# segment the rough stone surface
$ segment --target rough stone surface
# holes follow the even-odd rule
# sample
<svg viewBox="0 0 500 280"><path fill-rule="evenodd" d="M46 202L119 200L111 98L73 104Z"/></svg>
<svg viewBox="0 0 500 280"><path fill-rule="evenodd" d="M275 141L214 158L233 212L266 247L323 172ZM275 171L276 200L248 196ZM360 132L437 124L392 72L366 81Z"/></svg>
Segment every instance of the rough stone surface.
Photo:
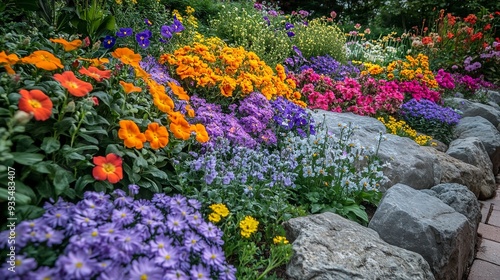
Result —
<svg viewBox="0 0 500 280"><path fill-rule="evenodd" d="M484 176L484 171L477 167L452 157L445 153L440 152L430 147L422 147L425 149L433 153L437 156L439 163L439 167L441 174L441 179L439 183L457 183L466 186L474 195L480 199L487 199L495 195L496 186L494 181L488 180Z"/></svg>
<svg viewBox="0 0 500 280"><path fill-rule="evenodd" d="M479 116L473 117L466 117L462 118L458 124L454 127L454 133L457 139L462 139L470 137L478 137L484 145L485 149L488 154L493 165L493 172L495 175L498 174L500 166L500 133L496 126L498 125L492 125L489 121L484 118Z"/></svg>
<svg viewBox="0 0 500 280"><path fill-rule="evenodd" d="M304 280L312 279L317 280L331 280L392 279L435 279L428 264L419 254L394 246L390 245L383 241L375 231L343 218L335 214L327 212L321 214L291 219L284 224L287 234L287 239L292 242L294 253L291 260L287 265L286 273L291 279Z"/></svg>
<svg viewBox="0 0 500 280"><path fill-rule="evenodd" d="M385 194L368 227L377 231L383 240L389 243L418 253L427 260L436 279L462 279L465 273L471 257L474 253L474 242L476 233L466 217L437 198L402 184L397 184L389 189Z"/></svg>
<svg viewBox="0 0 500 280"><path fill-rule="evenodd" d="M396 136L391 134L384 134L386 140L382 141L379 148L379 158L384 162L390 163L383 170L384 174L388 179L381 187L382 190L386 190L396 183L402 183L410 186L416 189L428 189L435 185L440 183L441 175L437 166L439 163L437 157L432 153L424 149L409 138ZM357 128L352 138L356 140L362 145L366 147L375 147L378 143L377 139L380 135L380 132L385 133L387 128L379 121L373 118L347 113L337 113L320 110L313 112L314 119L319 123L325 122L328 129L335 133L340 133L339 123L346 124L353 123Z"/></svg>
<svg viewBox="0 0 500 280"><path fill-rule="evenodd" d="M493 166L490 158L486 151L482 142L479 138L475 137L466 137L468 138L457 139L451 142L447 151L446 152L447 154L464 162L473 165L477 167L484 172L482 176L488 184L495 184L495 177L493 173Z"/></svg>
<svg viewBox="0 0 500 280"><path fill-rule="evenodd" d="M487 97L489 101L494 103L500 105L500 92L496 91L488 90L487 95Z"/></svg>
<svg viewBox="0 0 500 280"><path fill-rule="evenodd" d="M484 104L470 101L470 100L459 98L447 98L446 101L456 105L457 109L461 110L463 112L462 117L472 117L479 116L484 118L494 125L496 128L500 123L500 111L494 107Z"/></svg>
<svg viewBox="0 0 500 280"><path fill-rule="evenodd" d="M454 183L445 183L437 185L429 190L434 193L432 195L439 199L466 217L472 227L473 232L477 232L482 216L481 211L481 207L475 195L465 186ZM471 265L474 259L474 254L471 254L469 258L469 265ZM476 244L477 240L477 235L474 235L471 243Z"/></svg>

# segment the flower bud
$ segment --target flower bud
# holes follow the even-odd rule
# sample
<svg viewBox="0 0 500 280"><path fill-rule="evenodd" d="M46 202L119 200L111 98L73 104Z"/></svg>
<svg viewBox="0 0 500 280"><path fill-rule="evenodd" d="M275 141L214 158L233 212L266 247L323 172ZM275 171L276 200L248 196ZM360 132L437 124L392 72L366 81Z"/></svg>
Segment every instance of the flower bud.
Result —
<svg viewBox="0 0 500 280"><path fill-rule="evenodd" d="M16 124L24 125L26 124L30 121L33 116L33 115L24 111L19 110L14 114L13 118Z"/></svg>
<svg viewBox="0 0 500 280"><path fill-rule="evenodd" d="M70 101L70 103L69 101L65 109L65 112L74 112L75 110L75 103L74 101Z"/></svg>

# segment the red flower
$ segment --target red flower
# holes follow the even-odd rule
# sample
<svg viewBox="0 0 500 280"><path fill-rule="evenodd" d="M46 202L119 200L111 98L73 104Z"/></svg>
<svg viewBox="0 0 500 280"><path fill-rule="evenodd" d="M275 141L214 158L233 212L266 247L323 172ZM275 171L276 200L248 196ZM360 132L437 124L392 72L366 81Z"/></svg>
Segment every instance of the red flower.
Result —
<svg viewBox="0 0 500 280"><path fill-rule="evenodd" d="M96 156L93 158L93 162L96 166L94 167L92 172L93 176L96 180L102 180L100 181L107 180L113 184L119 182L123 178L122 163L122 158L115 154L111 153L105 156L107 157L100 156Z"/></svg>
<svg viewBox="0 0 500 280"><path fill-rule="evenodd" d="M63 87L67 89L70 94L77 97L82 97L86 95L93 89L92 84L88 83L77 78L76 77L72 71L66 71L61 74L54 74L54 79L60 83Z"/></svg>
<svg viewBox="0 0 500 280"><path fill-rule="evenodd" d="M87 69L83 67L78 72L86 76L90 77L94 79L98 82L100 82L104 79L109 79L111 75L111 71L109 70L101 70L93 66L91 66Z"/></svg>
<svg viewBox="0 0 500 280"><path fill-rule="evenodd" d="M18 106L20 110L34 115L35 119L42 121L47 120L52 114L53 104L49 97L39 90L32 90L28 91L23 89L20 90L21 97L19 101Z"/></svg>
<svg viewBox="0 0 500 280"><path fill-rule="evenodd" d="M97 97L93 96L92 98L91 96L91 99L96 107L97 106L99 105L99 99Z"/></svg>
<svg viewBox="0 0 500 280"><path fill-rule="evenodd" d="M473 14L469 14L465 19L464 17L464 21L471 24L472 25L476 23L477 19L477 17Z"/></svg>

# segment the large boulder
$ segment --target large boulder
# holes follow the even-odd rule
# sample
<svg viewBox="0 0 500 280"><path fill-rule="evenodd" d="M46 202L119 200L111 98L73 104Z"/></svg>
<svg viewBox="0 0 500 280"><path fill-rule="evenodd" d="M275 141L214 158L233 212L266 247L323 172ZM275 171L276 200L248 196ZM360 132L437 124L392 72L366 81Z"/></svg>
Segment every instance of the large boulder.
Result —
<svg viewBox="0 0 500 280"><path fill-rule="evenodd" d="M496 127L500 124L500 111L496 108L492 106L484 104L471 101L466 99L459 98L453 97L455 98L446 98L446 101L455 105L453 106L462 111L462 117L473 117L477 116L482 117L486 119Z"/></svg>
<svg viewBox="0 0 500 280"><path fill-rule="evenodd" d="M485 177L485 170L484 170L455 158L445 153L438 151L431 147L421 147L424 149L436 155L439 163L437 167L441 175L440 182L438 183L457 183L466 186L474 195L480 199L487 199L494 196L496 188L495 181L488 177Z"/></svg>
<svg viewBox="0 0 500 280"><path fill-rule="evenodd" d="M364 116L360 116L350 113L337 113L320 110L316 110L312 114L318 124L324 123L328 129L334 133L339 134L342 128L338 124L352 124L356 129L352 138L359 142L362 146L369 147L377 147L381 133L382 133L385 139L380 142L380 146L378 150L378 156L384 162L388 163L383 171L388 180L382 184L381 190L385 191L393 185L397 183L402 183L410 186L416 189L428 189L440 182L441 175L436 167L439 163L437 157L432 153L423 149L411 139L390 134L384 134L386 130L385 126L379 121L373 118Z"/></svg>
<svg viewBox="0 0 500 280"><path fill-rule="evenodd" d="M459 122L454 128L454 133L457 139L464 139L470 137L476 137L480 139L484 146L486 151L489 156L493 166L493 172L495 175L498 174L500 166L500 133L496 126L498 125L493 125L491 122L480 116L476 116L474 117L466 117L462 118Z"/></svg>
<svg viewBox="0 0 500 280"><path fill-rule="evenodd" d="M436 197L454 209L459 213L463 214L468 220L473 229L473 232L477 232L478 227L482 217L480 205L476 197L466 186L454 183L443 183L445 184L440 184L433 187L429 190L423 190L427 193ZM469 265L472 265L474 258L474 254L471 254L469 258ZM474 236L473 244L476 244L477 239L477 235Z"/></svg>
<svg viewBox="0 0 500 280"><path fill-rule="evenodd" d="M390 244L401 247L420 254L429 264L436 279L462 279L467 269L470 259L474 254L476 232L466 217L439 199L405 185L397 184L389 189L385 194L378 208L370 222L369 227L377 231L382 239Z"/></svg>
<svg viewBox="0 0 500 280"><path fill-rule="evenodd" d="M320 214L291 219L284 223L288 238L292 243L294 253L290 261L287 265L286 272L291 279L304 280L312 279L317 280L398 279L434 279L428 263L419 254L388 244L381 239L375 231L343 218L336 214L328 212Z"/></svg>

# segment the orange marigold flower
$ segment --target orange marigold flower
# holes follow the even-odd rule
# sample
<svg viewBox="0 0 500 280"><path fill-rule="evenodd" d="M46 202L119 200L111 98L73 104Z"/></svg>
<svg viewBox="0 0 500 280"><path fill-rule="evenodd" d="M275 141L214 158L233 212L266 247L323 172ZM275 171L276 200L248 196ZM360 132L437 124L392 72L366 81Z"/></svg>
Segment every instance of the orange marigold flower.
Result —
<svg viewBox="0 0 500 280"><path fill-rule="evenodd" d="M155 122L148 124L148 128L144 133L147 141L150 143L151 148L156 149L162 148L166 146L168 144L169 140L169 133L165 126L161 126Z"/></svg>
<svg viewBox="0 0 500 280"><path fill-rule="evenodd" d="M7 55L4 50L1 52L0 53L0 66L2 66L3 65L6 70L7 73L12 75L16 73L15 72L12 68L11 65L13 65L19 61L19 57L15 54L11 54Z"/></svg>
<svg viewBox="0 0 500 280"><path fill-rule="evenodd" d="M174 108L174 106L175 106L173 101L167 94L163 93L160 93L153 95L153 102L156 107L161 111L165 113L167 113L171 112Z"/></svg>
<svg viewBox="0 0 500 280"><path fill-rule="evenodd" d="M170 122L170 129L173 133L176 138L178 139L187 140L190 138L191 134L191 130L189 124L186 125L181 123L176 123L172 122L171 124Z"/></svg>
<svg viewBox="0 0 500 280"><path fill-rule="evenodd" d="M182 113L178 111L172 111L168 112L168 117L171 122L176 124L185 126L189 126L189 124Z"/></svg>
<svg viewBox="0 0 500 280"><path fill-rule="evenodd" d="M195 112L192 107L189 104L185 106L185 109L189 117L193 118L194 116L195 118Z"/></svg>
<svg viewBox="0 0 500 280"><path fill-rule="evenodd" d="M190 97L189 96L181 86L179 86L173 82L168 82L167 84L171 89L174 94L181 100L189 101Z"/></svg>
<svg viewBox="0 0 500 280"><path fill-rule="evenodd" d="M234 91L236 87L236 83L234 79L228 76L224 76L222 81L219 86L219 88L221 92L222 95L226 97L231 97L233 92Z"/></svg>
<svg viewBox="0 0 500 280"><path fill-rule="evenodd" d="M55 70L59 68L64 68L64 67L61 63L60 59L56 57L51 53L47 51L42 50L34 51L34 52L28 56L21 59L21 62L34 65L38 68L43 69L49 71Z"/></svg>
<svg viewBox="0 0 500 280"><path fill-rule="evenodd" d="M100 156L96 156L93 158L93 162L96 166L94 167L92 172L94 179L102 181L107 180L111 183L114 184L118 182L123 178L122 161L121 157L113 153L111 153L105 156L107 157Z"/></svg>
<svg viewBox="0 0 500 280"><path fill-rule="evenodd" d="M18 104L19 110L32 114L36 120L44 121L48 119L52 114L53 103L48 96L41 91L36 89L28 91L23 89L20 90L21 97Z"/></svg>
<svg viewBox="0 0 500 280"><path fill-rule="evenodd" d="M191 131L194 131L196 134L196 140L201 143L203 143L207 142L210 138L207 131L206 130L205 126L201 124L196 124L191 126Z"/></svg>
<svg viewBox="0 0 500 280"><path fill-rule="evenodd" d="M78 39L74 40L70 42L62 38L57 38L59 39L50 39L51 42L57 43L62 45L65 51L72 51L78 48L82 45L82 41Z"/></svg>
<svg viewBox="0 0 500 280"><path fill-rule="evenodd" d="M72 71L66 71L61 74L54 74L54 79L60 83L63 87L67 89L70 94L76 97L82 97L88 94L93 88L92 84L81 80L76 77Z"/></svg>
<svg viewBox="0 0 500 280"><path fill-rule="evenodd" d="M80 73L87 76L92 78L99 82L100 82L104 79L109 79L111 76L111 70L101 70L96 67L92 66L91 65L88 69L83 67L79 70L79 74Z"/></svg>
<svg viewBox="0 0 500 280"><path fill-rule="evenodd" d="M117 58L118 59L125 64L131 65L131 66L135 67L139 67L139 63L141 60L141 55L139 54L134 53L131 49L127 48L118 48L113 52L111 53L113 57Z"/></svg>
<svg viewBox="0 0 500 280"><path fill-rule="evenodd" d="M128 83L123 81L121 81L119 82L123 89L126 94L128 94L134 92L142 92L142 88L136 86L132 83Z"/></svg>
<svg viewBox="0 0 500 280"><path fill-rule="evenodd" d="M131 148L135 147L137 149L143 149L143 144L146 140L145 134L141 133L139 127L133 121L129 120L122 120L119 122L120 128L118 132L118 135L120 139L124 140L124 143L127 148Z"/></svg>

